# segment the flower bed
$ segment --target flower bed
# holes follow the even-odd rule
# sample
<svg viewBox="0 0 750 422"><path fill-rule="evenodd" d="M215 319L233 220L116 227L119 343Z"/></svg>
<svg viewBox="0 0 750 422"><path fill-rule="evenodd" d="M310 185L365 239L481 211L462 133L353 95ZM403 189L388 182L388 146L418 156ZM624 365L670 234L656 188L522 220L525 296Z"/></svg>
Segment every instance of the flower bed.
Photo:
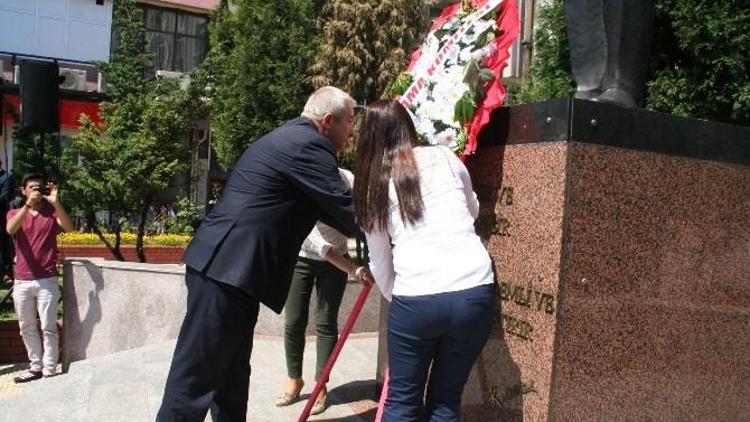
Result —
<svg viewBox="0 0 750 422"><path fill-rule="evenodd" d="M59 259L71 257L97 257L111 260L115 259L109 249L104 245L96 234L90 233L63 233L58 236ZM164 234L144 237L144 249L147 263L179 263L185 247L192 238L187 235ZM135 245L136 235L132 233L122 233L120 249L125 261L134 262L138 261ZM108 241L114 242L114 234L104 234Z"/></svg>
<svg viewBox="0 0 750 422"><path fill-rule="evenodd" d="M111 260L116 260L111 252L103 245L69 245L63 244L58 246L59 259L74 257L96 257ZM179 263L184 252L185 246L180 245L170 246L164 246L146 245L144 248L146 258L146 262L159 264L166 263ZM120 250L125 260L131 262L138 262L135 245L121 245Z"/></svg>
<svg viewBox="0 0 750 422"><path fill-rule="evenodd" d="M72 232L59 234L57 238L59 245L103 245L97 234L91 233L82 233ZM145 236L143 241L144 245L165 246L184 246L188 244L192 238L190 235L169 234ZM121 245L135 245L137 236L133 233L126 232L121 234ZM113 243L115 239L115 235L107 232L104 236L108 241Z"/></svg>

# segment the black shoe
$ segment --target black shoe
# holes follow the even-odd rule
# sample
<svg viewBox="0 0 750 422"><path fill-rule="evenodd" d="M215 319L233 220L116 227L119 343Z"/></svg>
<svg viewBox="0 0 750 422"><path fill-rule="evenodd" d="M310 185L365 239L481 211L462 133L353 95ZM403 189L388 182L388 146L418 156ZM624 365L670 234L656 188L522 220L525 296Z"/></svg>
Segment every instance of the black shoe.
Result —
<svg viewBox="0 0 750 422"><path fill-rule="evenodd" d="M577 91L575 92L574 97L574 98L579 99L593 101L602 93L602 91L598 89L590 89L592 90Z"/></svg>
<svg viewBox="0 0 750 422"><path fill-rule="evenodd" d="M43 376L42 372L39 372L30 370L25 373L21 375L17 376L13 378L14 383L24 383L39 379L43 377Z"/></svg>
<svg viewBox="0 0 750 422"><path fill-rule="evenodd" d="M613 104L628 108L636 108L638 105L635 100L630 94L623 90L618 88L609 88L596 98L594 101L605 103Z"/></svg>

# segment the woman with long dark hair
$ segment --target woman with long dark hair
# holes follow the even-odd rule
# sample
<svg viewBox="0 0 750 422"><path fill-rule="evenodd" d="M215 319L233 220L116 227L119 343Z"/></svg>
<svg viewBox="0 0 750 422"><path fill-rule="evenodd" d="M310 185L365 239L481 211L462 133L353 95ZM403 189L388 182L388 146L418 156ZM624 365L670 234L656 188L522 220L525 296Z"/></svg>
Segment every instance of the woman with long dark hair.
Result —
<svg viewBox="0 0 750 422"><path fill-rule="evenodd" d="M391 303L388 320L388 348L390 380L383 421L415 421L424 416L431 421L455 421L459 419L461 394L471 369L490 334L496 298L495 287L489 255L474 230L473 224L478 212L478 202L465 167L449 148L438 146L419 146L415 130L408 112L396 101L379 100L369 106L361 128L355 172L354 197L358 222L366 233L370 257L370 269L382 293Z"/></svg>

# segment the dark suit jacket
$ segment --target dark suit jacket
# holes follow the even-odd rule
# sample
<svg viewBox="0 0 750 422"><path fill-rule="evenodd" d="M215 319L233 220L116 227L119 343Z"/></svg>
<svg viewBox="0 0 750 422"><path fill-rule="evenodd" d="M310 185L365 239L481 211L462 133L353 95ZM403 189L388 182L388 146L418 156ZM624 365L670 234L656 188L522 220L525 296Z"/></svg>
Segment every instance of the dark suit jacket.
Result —
<svg viewBox="0 0 750 422"><path fill-rule="evenodd" d="M256 141L240 158L232 172L221 196L209 215L205 218L185 252L183 262L210 278L239 288L280 314L287 297L293 269L301 244L319 218L347 234L362 235L355 223L351 194L339 175L334 149L330 141L318 133L313 123L305 118L290 121Z"/></svg>
<svg viewBox="0 0 750 422"><path fill-rule="evenodd" d="M14 178L12 174L6 171L7 170L0 169L0 214L2 214L2 218L4 221L6 212L10 209L10 204L14 198L15 190Z"/></svg>

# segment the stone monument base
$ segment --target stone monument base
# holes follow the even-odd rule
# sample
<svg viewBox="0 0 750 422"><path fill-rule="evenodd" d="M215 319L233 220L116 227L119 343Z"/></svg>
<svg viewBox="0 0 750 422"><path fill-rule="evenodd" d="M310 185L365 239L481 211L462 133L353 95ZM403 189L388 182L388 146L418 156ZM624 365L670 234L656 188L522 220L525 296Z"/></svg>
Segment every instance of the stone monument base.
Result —
<svg viewBox="0 0 750 422"><path fill-rule="evenodd" d="M477 227L494 261L500 296L493 335L475 365L463 395L463 421L517 421L750 420L750 129L579 100L564 99L497 110L489 127L480 135L480 149L467 162L481 206Z"/></svg>

